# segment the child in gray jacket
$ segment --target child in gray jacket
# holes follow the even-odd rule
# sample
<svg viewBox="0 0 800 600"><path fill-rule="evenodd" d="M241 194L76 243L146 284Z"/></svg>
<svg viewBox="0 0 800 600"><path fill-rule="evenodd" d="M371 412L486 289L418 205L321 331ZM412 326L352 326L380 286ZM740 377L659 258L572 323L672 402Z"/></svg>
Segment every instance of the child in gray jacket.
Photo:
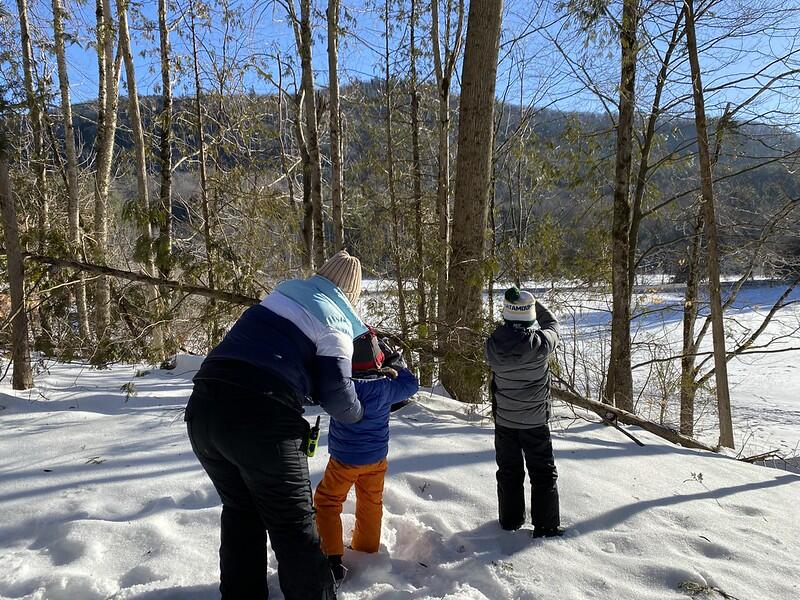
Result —
<svg viewBox="0 0 800 600"><path fill-rule="evenodd" d="M492 372L492 405L495 422L495 440L500 527L507 530L518 530L526 521L524 492L525 464L531 481L531 513L535 537L552 537L564 534L560 524L557 475L548 423L551 412L549 356L555 351L559 337L557 320L549 310L536 300L531 293L512 287L506 291L503 313L503 321L486 341L485 355ZM540 328L533 328L537 320Z"/></svg>

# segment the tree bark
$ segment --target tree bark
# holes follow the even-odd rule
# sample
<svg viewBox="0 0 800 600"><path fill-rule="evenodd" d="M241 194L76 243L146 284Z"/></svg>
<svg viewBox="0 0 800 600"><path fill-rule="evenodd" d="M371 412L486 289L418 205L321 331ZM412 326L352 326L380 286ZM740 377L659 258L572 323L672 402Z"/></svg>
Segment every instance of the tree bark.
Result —
<svg viewBox="0 0 800 600"><path fill-rule="evenodd" d="M117 119L118 93L118 72L114 57L114 25L111 13L110 0L96 0L98 71L98 108L96 173L95 178L94 235L93 254L95 262L104 265L107 259L108 241L108 203ZM111 320L110 303L110 283L106 277L102 276L96 281L95 298L95 324L98 347L93 357L93 363L103 364L107 361Z"/></svg>
<svg viewBox="0 0 800 600"><path fill-rule="evenodd" d="M138 204L140 212L138 225L140 233L138 248L141 254L138 258L147 274L152 276L156 276L156 264L151 225L151 213L147 181L146 149L136 80L135 67L132 53L127 13L127 0L116 0L119 29L119 42L125 65L128 94L128 112L133 135ZM167 358L164 348L164 340L159 292L157 286L146 286L144 291L148 310L156 316L152 331L152 356L158 364Z"/></svg>
<svg viewBox="0 0 800 600"><path fill-rule="evenodd" d="M697 344L695 338L695 325L698 312L700 273L702 210L695 219L694 230L694 238L687 257L687 278L684 302L683 321L683 334L681 366L680 425L681 434L692 436L693 432L694 420L694 409L697 387L695 383L695 364Z"/></svg>
<svg viewBox="0 0 800 600"><path fill-rule="evenodd" d="M38 85L36 81L32 42L30 37L27 0L17 0L22 52L23 79L26 101L29 111L33 142L33 168L35 175L36 200L39 207L37 228L38 234L39 250L42 250L49 224L49 206L47 200L45 183L44 138L44 127L41 100L38 96L37 91Z"/></svg>
<svg viewBox="0 0 800 600"><path fill-rule="evenodd" d="M452 0L448 0L446 7L444 46L444 57L442 57L439 23L439 0L431 0L432 25L431 30L432 44L438 96L438 124L437 181L436 207L438 226L438 258L435 263L437 271L437 292L436 335L440 349L444 344L447 330L445 326L450 244L450 209L449 198L450 176L450 90L453 73L460 51L463 30L464 10L464 0L459 0L455 40L451 49L450 39Z"/></svg>
<svg viewBox="0 0 800 600"><path fill-rule="evenodd" d="M58 71L65 144L68 206L68 235L71 246L72 255L77 259L83 257L82 246L83 242L80 227L80 204L77 153L74 132L69 76L67 66L64 33L64 11L61 0L53 0L54 41ZM74 288L79 334L84 344L88 344L91 336L89 324L85 282L82 276Z"/></svg>
<svg viewBox="0 0 800 600"><path fill-rule="evenodd" d="M159 118L159 136L160 188L159 195L160 209L159 238L157 248L157 259L159 270L163 276L169 277L171 269L172 226L173 228L171 195L172 189L172 129L173 107L172 86L170 62L171 50L167 20L167 0L158 0L158 10L162 99L162 108Z"/></svg>
<svg viewBox="0 0 800 600"><path fill-rule="evenodd" d="M49 204L46 183L46 169L44 145L45 120L46 116L43 111L43 98L37 76L29 25L28 4L27 0L17 0L22 52L23 84L31 127L33 146L32 160L35 177L35 201L38 206L37 215L37 244L40 252L44 252L49 229ZM53 348L52 328L46 304L42 303L38 309L40 333L37 337L37 348L48 352Z"/></svg>
<svg viewBox="0 0 800 600"><path fill-rule="evenodd" d="M202 103L202 90L199 67L199 56L197 46L196 19L194 0L190 5L190 25L192 46L193 69L195 89L194 102L198 141L201 201L201 207L203 219L203 228L207 269L208 288L216 289L211 216L208 193L209 188L206 159L205 128ZM216 344L221 333L215 316L210 324L208 344L210 349ZM214 313L215 302L212 298L209 304L210 312Z"/></svg>
<svg viewBox="0 0 800 600"><path fill-rule="evenodd" d="M333 254L344 248L343 199L343 160L342 151L340 97L338 70L338 52L339 40L340 0L329 0L327 12L329 83L330 105L330 135L331 169L331 202L333 225Z"/></svg>
<svg viewBox="0 0 800 600"><path fill-rule="evenodd" d="M303 209L302 230L304 244L303 265L304 270L308 272L313 270L314 264L314 221L313 204L311 198L311 159L303 130L303 94L302 89L295 97L295 110L294 133L301 155L302 171L303 175L302 184L302 205Z"/></svg>
<svg viewBox="0 0 800 600"><path fill-rule="evenodd" d="M309 188L313 213L314 248L313 259L315 268L321 267L325 260L325 242L324 237L321 168L321 164L313 73L312 56L311 0L300 0L301 15L298 28L293 4L294 0L289 0L290 15L295 23L295 37L301 59L301 86L303 90L305 125L304 135L309 158Z"/></svg>
<svg viewBox="0 0 800 600"><path fill-rule="evenodd" d="M416 35L418 23L418 0L411 0L409 57L410 65L410 115L412 154L412 190L415 225L415 230L417 313L417 337L427 337L429 333L426 288L426 261L424 240L426 233L424 229L421 159L420 154L420 99L417 68L417 46ZM420 383L425 386L432 385L433 370L431 357L420 355Z"/></svg>
<svg viewBox="0 0 800 600"><path fill-rule="evenodd" d="M483 376L480 366L480 334L483 314L482 289L488 198L490 191L494 119L494 103L502 10L502 0L472 0L469 10L464 60L462 70L454 216L451 244L452 250L447 299L447 324L456 335L447 346L452 349L445 358L442 381L448 391L457 399L468 402L480 401Z"/></svg>
<svg viewBox="0 0 800 600"><path fill-rule="evenodd" d="M707 245L707 262L709 281L709 296L711 307L716 389L720 427L719 445L734 449L734 443L728 383L726 350L720 284L719 249L713 191L712 159L709 147L704 99L695 28L695 17L693 0L685 0L687 45L693 85L693 92L699 159L705 236Z"/></svg>
<svg viewBox="0 0 800 600"><path fill-rule="evenodd" d="M633 120L635 109L635 83L636 79L638 2L634 0L624 0L623 15L620 33L621 51L621 63L619 111L617 130L615 180L613 204L612 243L612 294L613 300L611 338L611 350L605 398L607 402L629 412L633 412L633 389L631 367L631 342L630 329L631 307L631 290L628 277L629 265L631 212L630 189Z"/></svg>
<svg viewBox="0 0 800 600"><path fill-rule="evenodd" d="M12 388L16 390L24 390L33 387L28 331L27 313L25 307L24 284L24 270L14 197L9 172L9 153L8 142L3 129L0 133L0 204L7 255L9 289L11 298L12 332L12 359L13 363ZM0 127L5 127L5 123L0 122Z"/></svg>
<svg viewBox="0 0 800 600"><path fill-rule="evenodd" d="M395 186L393 120L393 87L390 64L390 1L386 0L384 18L385 29L384 34L385 50L384 55L385 77L384 81L386 142L387 182L392 220L392 256L394 264L395 278L398 296L398 314L402 336L406 338L408 334L408 321L404 285L403 267L401 257L401 251L400 232L402 223Z"/></svg>
<svg viewBox="0 0 800 600"><path fill-rule="evenodd" d="M160 176L158 222L158 238L156 246L156 263L161 276L167 278L171 277L172 267L173 218L172 213L172 138L173 102L170 60L171 54L170 33L167 23L167 0L158 0L158 11L162 106L158 121L159 135L159 160ZM166 311L164 331L165 339L165 353L169 355L177 350L169 314L171 301L171 295L168 288L164 288L161 293L163 303L162 308Z"/></svg>

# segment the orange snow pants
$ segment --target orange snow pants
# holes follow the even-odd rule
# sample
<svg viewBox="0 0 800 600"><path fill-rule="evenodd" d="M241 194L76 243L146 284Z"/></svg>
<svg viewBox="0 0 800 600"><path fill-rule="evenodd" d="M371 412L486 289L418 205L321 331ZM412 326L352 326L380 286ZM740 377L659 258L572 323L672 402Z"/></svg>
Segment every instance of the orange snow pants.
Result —
<svg viewBox="0 0 800 600"><path fill-rule="evenodd" d="M388 464L386 459L368 465L349 465L330 458L323 477L315 492L314 503L316 510L316 520L323 552L327 555L342 555L344 551L343 534L341 518L342 507L351 488L355 484L356 494L355 527L353 532L351 548L362 552L373 553L379 550L380 541L384 479Z"/></svg>

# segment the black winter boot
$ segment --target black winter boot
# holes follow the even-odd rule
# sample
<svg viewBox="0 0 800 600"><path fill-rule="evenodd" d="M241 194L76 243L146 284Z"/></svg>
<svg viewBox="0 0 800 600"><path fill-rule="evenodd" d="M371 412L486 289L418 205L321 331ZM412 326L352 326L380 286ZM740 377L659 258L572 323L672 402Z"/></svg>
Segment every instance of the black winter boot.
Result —
<svg viewBox="0 0 800 600"><path fill-rule="evenodd" d="M531 538L552 537L562 537L565 533L565 529L562 527L557 527L555 528L534 528L531 534Z"/></svg>
<svg viewBox="0 0 800 600"><path fill-rule="evenodd" d="M328 555L328 561L334 578L337 583L341 582L345 576L346 570L342 562L342 555Z"/></svg>

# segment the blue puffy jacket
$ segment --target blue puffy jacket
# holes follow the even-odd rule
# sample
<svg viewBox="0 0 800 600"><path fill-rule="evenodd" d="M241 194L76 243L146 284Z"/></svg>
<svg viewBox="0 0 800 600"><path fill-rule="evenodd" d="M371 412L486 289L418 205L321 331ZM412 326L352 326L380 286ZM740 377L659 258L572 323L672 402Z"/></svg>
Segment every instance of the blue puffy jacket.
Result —
<svg viewBox="0 0 800 600"><path fill-rule="evenodd" d="M392 404L408 399L418 391L419 385L415 376L407 369L400 369L397 378L381 377L374 379L354 379L357 395L363 407L364 412L362 421L352 424L344 423L334 418L330 420L328 439L328 447L330 456L343 463L353 465L363 465L375 463L385 458L388 453L390 408Z"/></svg>
<svg viewBox="0 0 800 600"><path fill-rule="evenodd" d="M333 417L344 422L355 422L361 419L362 409L351 380L353 339L367 330L340 289L324 277L314 276L305 280L293 280L282 283L259 304L246 310L220 343L209 353L194 380L210 379L222 381L273 397L302 413L302 405L307 401L318 404Z"/></svg>

